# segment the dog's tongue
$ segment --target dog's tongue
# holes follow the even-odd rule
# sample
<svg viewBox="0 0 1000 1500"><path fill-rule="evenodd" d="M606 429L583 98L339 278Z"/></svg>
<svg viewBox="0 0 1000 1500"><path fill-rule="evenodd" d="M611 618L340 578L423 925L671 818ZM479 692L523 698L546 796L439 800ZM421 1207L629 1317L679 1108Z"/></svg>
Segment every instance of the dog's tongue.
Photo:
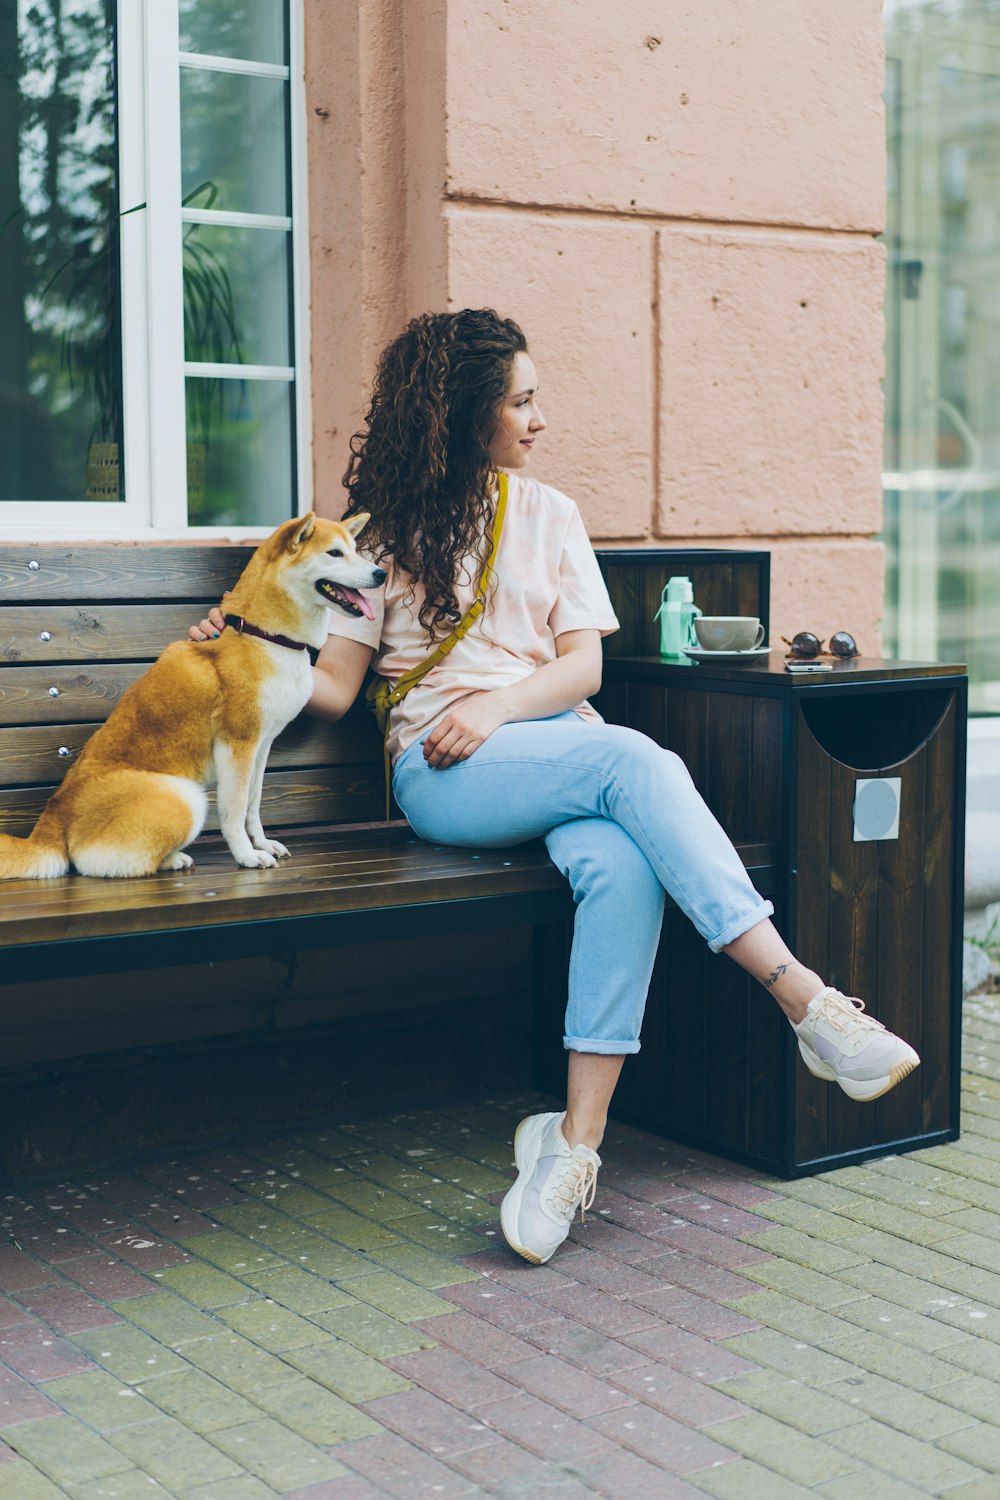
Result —
<svg viewBox="0 0 1000 1500"><path fill-rule="evenodd" d="M366 619L370 621L374 620L374 612L369 600L358 591L343 585L338 585L339 589L346 598L361 610Z"/></svg>

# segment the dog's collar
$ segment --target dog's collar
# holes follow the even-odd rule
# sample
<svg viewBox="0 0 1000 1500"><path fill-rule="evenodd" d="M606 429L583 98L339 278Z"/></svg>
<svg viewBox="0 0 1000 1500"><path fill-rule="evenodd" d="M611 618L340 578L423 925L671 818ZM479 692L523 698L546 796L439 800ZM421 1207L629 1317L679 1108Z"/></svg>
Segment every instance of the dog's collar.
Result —
<svg viewBox="0 0 1000 1500"><path fill-rule="evenodd" d="M227 626L234 629L240 634L252 636L293 650L309 650L306 642L297 641L283 635L269 633L245 621L244 617L228 614L224 618Z"/></svg>

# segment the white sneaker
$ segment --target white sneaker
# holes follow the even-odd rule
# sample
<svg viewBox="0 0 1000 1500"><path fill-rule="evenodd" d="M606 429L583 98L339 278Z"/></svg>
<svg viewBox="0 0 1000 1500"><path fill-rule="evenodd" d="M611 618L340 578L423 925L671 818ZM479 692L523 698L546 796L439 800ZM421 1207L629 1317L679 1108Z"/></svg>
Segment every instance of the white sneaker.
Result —
<svg viewBox="0 0 1000 1500"><path fill-rule="evenodd" d="M502 1231L510 1247L533 1264L546 1263L566 1238L579 1205L585 1213L595 1199L597 1171L602 1161L596 1152L581 1144L571 1147L562 1132L563 1113L531 1115L520 1122L513 1141L519 1176L502 1201L500 1215Z"/></svg>
<svg viewBox="0 0 1000 1500"><path fill-rule="evenodd" d="M860 1101L871 1101L886 1093L919 1065L921 1059L912 1047L864 1012L864 1001L844 995L832 987L825 987L810 1002L803 1022L793 1026L802 1058L814 1076L837 1083L851 1098Z"/></svg>

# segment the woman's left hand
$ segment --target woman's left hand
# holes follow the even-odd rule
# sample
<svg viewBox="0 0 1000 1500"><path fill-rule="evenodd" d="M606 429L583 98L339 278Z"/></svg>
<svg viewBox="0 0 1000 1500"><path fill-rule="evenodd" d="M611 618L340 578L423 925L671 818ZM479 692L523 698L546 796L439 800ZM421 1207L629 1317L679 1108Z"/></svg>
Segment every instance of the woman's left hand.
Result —
<svg viewBox="0 0 1000 1500"><path fill-rule="evenodd" d="M474 692L466 697L435 726L423 743L424 756L430 766L443 770L458 761L468 759L495 730L509 719L502 706L499 690Z"/></svg>

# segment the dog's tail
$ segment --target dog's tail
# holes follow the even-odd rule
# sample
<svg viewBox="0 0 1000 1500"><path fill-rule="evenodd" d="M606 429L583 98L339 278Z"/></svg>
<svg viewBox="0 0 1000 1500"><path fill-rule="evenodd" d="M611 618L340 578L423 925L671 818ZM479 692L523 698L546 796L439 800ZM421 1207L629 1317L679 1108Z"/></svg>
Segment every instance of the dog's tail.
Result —
<svg viewBox="0 0 1000 1500"><path fill-rule="evenodd" d="M46 808L30 836L22 838L0 833L0 879L51 879L67 874L70 868L66 837L60 820Z"/></svg>

